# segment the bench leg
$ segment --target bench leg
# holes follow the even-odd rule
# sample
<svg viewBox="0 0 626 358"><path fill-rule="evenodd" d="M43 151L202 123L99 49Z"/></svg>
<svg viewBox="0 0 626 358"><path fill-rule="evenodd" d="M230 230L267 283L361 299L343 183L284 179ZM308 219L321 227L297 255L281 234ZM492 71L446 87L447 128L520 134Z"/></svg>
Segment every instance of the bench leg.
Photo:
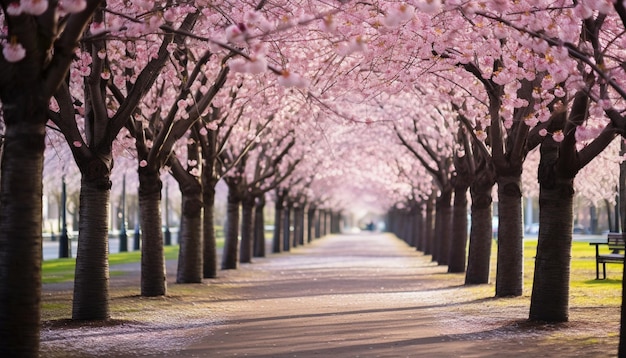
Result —
<svg viewBox="0 0 626 358"><path fill-rule="evenodd" d="M607 263L603 262L603 279L606 279L606 264Z"/></svg>

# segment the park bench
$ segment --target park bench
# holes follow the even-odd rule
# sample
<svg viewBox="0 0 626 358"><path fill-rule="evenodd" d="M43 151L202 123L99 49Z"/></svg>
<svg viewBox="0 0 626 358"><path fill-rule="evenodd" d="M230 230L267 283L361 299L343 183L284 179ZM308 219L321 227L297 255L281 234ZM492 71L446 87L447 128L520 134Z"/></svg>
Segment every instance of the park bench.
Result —
<svg viewBox="0 0 626 358"><path fill-rule="evenodd" d="M626 248L624 234L620 233L608 233L607 240L606 242L593 242L589 245L595 245L596 273L596 279L599 280L599 267L602 263L603 273L603 279L606 279L606 263L619 263L624 264L624 252ZM610 253L606 253L600 254L599 245L607 245Z"/></svg>

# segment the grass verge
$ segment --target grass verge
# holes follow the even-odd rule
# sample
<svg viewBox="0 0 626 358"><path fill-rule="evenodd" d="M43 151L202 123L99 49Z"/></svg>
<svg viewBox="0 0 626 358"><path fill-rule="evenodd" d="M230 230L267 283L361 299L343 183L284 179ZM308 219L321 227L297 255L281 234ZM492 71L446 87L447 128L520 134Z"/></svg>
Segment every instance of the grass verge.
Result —
<svg viewBox="0 0 626 358"><path fill-rule="evenodd" d="M76 258L63 258L43 261L42 266L42 283L45 284L53 283L70 282L74 280ZM109 254L109 266L111 267L115 265L133 263L139 263L141 259L141 251L133 251L131 252ZM164 246L164 255L166 260L178 259L179 245ZM116 276L124 274L120 271L114 269L110 271L110 276ZM217 238L217 248L223 248L224 239Z"/></svg>

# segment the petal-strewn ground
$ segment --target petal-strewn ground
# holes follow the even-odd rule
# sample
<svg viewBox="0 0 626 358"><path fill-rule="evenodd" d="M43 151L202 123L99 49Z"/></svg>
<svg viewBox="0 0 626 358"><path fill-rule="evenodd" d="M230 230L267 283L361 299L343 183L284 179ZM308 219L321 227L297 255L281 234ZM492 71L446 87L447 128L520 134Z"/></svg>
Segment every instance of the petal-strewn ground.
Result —
<svg viewBox="0 0 626 358"><path fill-rule="evenodd" d="M193 285L170 285L170 295L160 298L138 298L138 274L128 265L129 274L111 278L113 322L84 324L64 320L44 321L42 332L42 357L232 357L237 356L260 357L597 357L616 356L619 325L619 310L614 307L570 308L570 323L539 325L527 322L529 297L495 299L493 285L463 286L463 274L447 274L445 268L389 234L362 234L329 236L284 253L261 258L236 270L220 271L220 277ZM44 286L44 302L50 304L68 297L68 286L60 284ZM173 274L175 266L170 263L169 269Z"/></svg>

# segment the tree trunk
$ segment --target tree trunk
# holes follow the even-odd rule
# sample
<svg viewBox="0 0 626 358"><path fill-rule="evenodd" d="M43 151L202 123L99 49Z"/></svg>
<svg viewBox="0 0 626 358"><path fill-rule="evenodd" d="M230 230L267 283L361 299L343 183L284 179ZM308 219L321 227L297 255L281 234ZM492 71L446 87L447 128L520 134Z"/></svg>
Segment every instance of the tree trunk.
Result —
<svg viewBox="0 0 626 358"><path fill-rule="evenodd" d="M451 244L449 254L448 273L458 273L465 272L466 256L466 250L468 234L467 207L467 193L468 187L464 185L455 187L454 201Z"/></svg>
<svg viewBox="0 0 626 358"><path fill-rule="evenodd" d="M300 206L296 208L294 221L295 221L297 229L295 230L296 232L296 240L298 243L298 245L304 245L304 207Z"/></svg>
<svg viewBox="0 0 626 358"><path fill-rule="evenodd" d="M293 224L294 222L294 247L304 244L303 229L304 220L303 219L303 215L304 211L302 207L298 205L298 206L294 207Z"/></svg>
<svg viewBox="0 0 626 358"><path fill-rule="evenodd" d="M566 152L568 147L560 148L560 144L550 140L544 140L541 146L541 157L538 174L540 187L539 202L539 231L529 318L534 321L563 322L568 321L569 301L569 287L572 237L573 221L573 198L574 194L573 183L577 167L571 168L565 163L560 163L561 157L567 158ZM568 173L573 175L564 175Z"/></svg>
<svg viewBox="0 0 626 358"><path fill-rule="evenodd" d="M324 236L328 235L332 233L331 226L331 218L332 214L330 210L325 210L324 213L324 227L323 234Z"/></svg>
<svg viewBox="0 0 626 358"><path fill-rule="evenodd" d="M250 263L252 258L254 217L253 218L254 206L254 197L247 195L242 201L242 214L241 233L240 254L239 261L242 263Z"/></svg>
<svg viewBox="0 0 626 358"><path fill-rule="evenodd" d="M499 200L498 209L498 215L499 219L498 234L497 268L496 279L496 297L522 296L523 290L523 246L522 213L521 176L498 177L498 196Z"/></svg>
<svg viewBox="0 0 626 358"><path fill-rule="evenodd" d="M307 233L307 241L308 243L312 242L314 235L315 213L315 207L311 206L310 205L307 211L307 223L306 227Z"/></svg>
<svg viewBox="0 0 626 358"><path fill-rule="evenodd" d="M492 242L493 241L492 234L492 193L493 184L489 185L485 185L475 182L470 189L472 199L471 210L471 221L470 238L467 270L465 280L465 285L474 284L482 284L489 283Z"/></svg>
<svg viewBox="0 0 626 358"><path fill-rule="evenodd" d="M237 269L237 259L239 235L239 212L241 201L241 197L236 188L236 184L232 184L228 183L227 215L225 233L225 241L222 259L222 269Z"/></svg>
<svg viewBox="0 0 626 358"><path fill-rule="evenodd" d="M315 238L317 239L321 238L321 225L322 211L318 209L316 209L315 228Z"/></svg>
<svg viewBox="0 0 626 358"><path fill-rule="evenodd" d="M23 103L3 103L4 120L6 125L0 194L0 274L2 281L0 288L0 357L37 357L39 348L40 307L41 291L42 231L42 180L45 127L47 108L47 101L43 104L31 97L24 99Z"/></svg>
<svg viewBox="0 0 626 358"><path fill-rule="evenodd" d="M217 251L215 227L214 219L215 213L215 185L203 185L203 245L203 278L213 278L217 277Z"/></svg>
<svg viewBox="0 0 626 358"><path fill-rule="evenodd" d="M568 320L570 268L573 221L573 179L558 179L553 188L549 188L544 185L540 186L540 205L539 232L530 310L530 319L538 321L559 322L564 322Z"/></svg>
<svg viewBox="0 0 626 358"><path fill-rule="evenodd" d="M425 212L424 233L424 255L432 255L434 251L434 220L435 212L434 214L435 206L436 196L434 192L432 192L429 197L426 204Z"/></svg>
<svg viewBox="0 0 626 358"><path fill-rule="evenodd" d="M433 260L437 262L440 265L448 265L451 235L452 231L451 227L452 221L452 208L451 204L452 190L447 189L442 191L437 199L436 206L435 229L436 230L435 237L436 238L435 245L435 250L433 253Z"/></svg>
<svg viewBox="0 0 626 358"><path fill-rule="evenodd" d="M108 221L111 183L109 179L109 172L105 171L100 178L89 177L84 174L81 181L80 200L80 213L78 247L76 261L73 299L72 320L104 320L110 318L109 299L108 230ZM107 166L97 159L86 165L96 162L99 170ZM100 172L91 168L81 168L84 173Z"/></svg>
<svg viewBox="0 0 626 358"><path fill-rule="evenodd" d="M274 223L272 253L278 253L282 252L283 248L282 243L283 245L283 235L282 230L283 222L284 208L281 197L277 195L275 206L275 210Z"/></svg>
<svg viewBox="0 0 626 358"><path fill-rule="evenodd" d="M291 203L287 203L284 209L283 224L282 222L283 228L283 251L290 251L291 247Z"/></svg>
<svg viewBox="0 0 626 358"><path fill-rule="evenodd" d="M292 241L292 247L296 247L300 245L299 236L300 229L299 216L299 207L297 203L292 206L291 213L291 225L293 229L291 237Z"/></svg>
<svg viewBox="0 0 626 358"><path fill-rule="evenodd" d="M138 171L139 175L139 198L141 230L141 295L147 297L167 295L167 289L163 243L163 234L161 228L161 195L162 183L158 171L147 167L140 167Z"/></svg>
<svg viewBox="0 0 626 358"><path fill-rule="evenodd" d="M424 236L424 208L422 204L418 203L416 207L416 213L415 217L416 223L416 228L414 241L416 250L423 252L424 250L424 241L425 243Z"/></svg>
<svg viewBox="0 0 626 358"><path fill-rule="evenodd" d="M261 195L256 201L255 206L254 223L254 257L266 257L265 250L266 243L265 238L265 229L264 208L266 203L264 195Z"/></svg>
<svg viewBox="0 0 626 358"><path fill-rule="evenodd" d="M620 310L620 321L619 344L618 352L617 353L618 357L622 357L626 356L626 285L622 284L622 306ZM622 216L622 228L626 228L626 162L622 161L619 166L619 174L620 212ZM620 146L620 154L622 159L626 153L626 144L622 139ZM626 265L622 265L622 283L626 281ZM595 209L591 212L595 213ZM595 229L591 232L595 233Z"/></svg>
<svg viewBox="0 0 626 358"><path fill-rule="evenodd" d="M202 185L197 179L190 176L179 182L180 188L182 195L181 231L179 234L179 243L180 247L179 252L177 272L177 283L201 283L203 276L203 226L202 211L203 207L202 196Z"/></svg>

